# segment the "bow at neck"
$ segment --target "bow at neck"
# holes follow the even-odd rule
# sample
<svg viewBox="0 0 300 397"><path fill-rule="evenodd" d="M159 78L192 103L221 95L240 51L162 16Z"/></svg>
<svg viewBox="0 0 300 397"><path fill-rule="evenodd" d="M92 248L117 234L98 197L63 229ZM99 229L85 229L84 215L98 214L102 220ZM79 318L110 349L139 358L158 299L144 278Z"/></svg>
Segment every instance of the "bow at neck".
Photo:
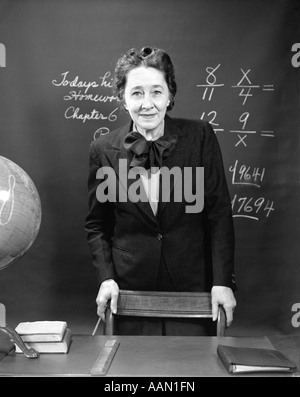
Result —
<svg viewBox="0 0 300 397"><path fill-rule="evenodd" d="M152 141L147 141L143 135L136 131L130 131L126 136L124 142L124 146L127 151L131 151L134 155L130 164L130 167L135 167L139 166L152 171L153 168L161 168L163 159L169 156L169 155L175 147L178 139L177 135L163 136L156 140Z"/></svg>

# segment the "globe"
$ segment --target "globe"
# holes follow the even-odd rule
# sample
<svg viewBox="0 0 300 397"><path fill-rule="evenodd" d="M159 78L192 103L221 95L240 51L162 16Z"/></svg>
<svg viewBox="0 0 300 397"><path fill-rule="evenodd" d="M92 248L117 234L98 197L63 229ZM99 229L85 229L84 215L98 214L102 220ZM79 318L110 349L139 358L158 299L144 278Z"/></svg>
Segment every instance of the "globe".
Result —
<svg viewBox="0 0 300 397"><path fill-rule="evenodd" d="M42 212L40 198L37 190L32 180L24 170L12 161L4 157L0 156L0 270L12 264L22 257L34 242L36 238L40 228Z"/></svg>

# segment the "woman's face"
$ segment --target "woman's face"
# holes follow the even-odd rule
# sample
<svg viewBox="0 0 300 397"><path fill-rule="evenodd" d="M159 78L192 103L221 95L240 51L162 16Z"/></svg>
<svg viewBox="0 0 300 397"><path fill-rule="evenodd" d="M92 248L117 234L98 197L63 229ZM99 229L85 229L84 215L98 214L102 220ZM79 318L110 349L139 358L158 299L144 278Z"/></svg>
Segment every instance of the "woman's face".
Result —
<svg viewBox="0 0 300 397"><path fill-rule="evenodd" d="M151 67L140 66L129 71L127 75L127 79L124 94L124 104L125 108L129 113L138 130L148 132L153 132L159 129L163 123L167 108L170 102L170 93L163 73L156 69Z"/></svg>

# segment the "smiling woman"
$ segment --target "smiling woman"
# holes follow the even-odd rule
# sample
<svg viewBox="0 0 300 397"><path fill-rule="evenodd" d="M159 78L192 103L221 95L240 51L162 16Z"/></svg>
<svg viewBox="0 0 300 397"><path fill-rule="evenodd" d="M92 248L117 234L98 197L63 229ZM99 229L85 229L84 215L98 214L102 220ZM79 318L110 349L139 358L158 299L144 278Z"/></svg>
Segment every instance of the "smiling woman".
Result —
<svg viewBox="0 0 300 397"><path fill-rule="evenodd" d="M98 306L97 313L102 319L109 300L112 311L116 314L119 289L154 291L211 291L212 298L213 320L217 320L218 306L223 304L227 315L227 325L231 323L236 303L233 292L235 284L233 271L234 245L234 234L230 199L219 146L212 128L208 122L179 119L171 119L167 114L173 107L177 88L172 60L163 49L145 47L140 50L130 49L116 63L114 85L115 93L130 116L129 124L104 135L92 142L90 150L89 197L89 213L86 220L86 231L94 265L98 271L100 289L96 301ZM138 319L119 317L115 329L120 334L197 335L214 333L214 327L202 320L184 320ZM188 211L186 204L186 185L194 191L200 179L204 180L204 208L199 211ZM114 200L99 200L99 188L105 186L108 191L115 188ZM130 194L138 184L140 191L139 197L147 199L129 200ZM169 175L183 175L184 180L179 183L179 178L163 178L166 169ZM99 170L111 171L115 178L107 178ZM126 164L126 172L120 172L119 165L122 161ZM204 169L204 178L199 176L198 169ZM133 177L124 182L129 172ZM189 204L195 205L197 198L193 196L194 201ZM163 198L167 190L168 200Z"/></svg>
<svg viewBox="0 0 300 397"><path fill-rule="evenodd" d="M143 66L141 66L130 71L127 76L127 81L124 96L124 107L129 113L138 132L140 133L150 140L152 136L154 137L158 137L162 135L164 120L167 108L170 102L170 93L163 74L156 69Z"/></svg>

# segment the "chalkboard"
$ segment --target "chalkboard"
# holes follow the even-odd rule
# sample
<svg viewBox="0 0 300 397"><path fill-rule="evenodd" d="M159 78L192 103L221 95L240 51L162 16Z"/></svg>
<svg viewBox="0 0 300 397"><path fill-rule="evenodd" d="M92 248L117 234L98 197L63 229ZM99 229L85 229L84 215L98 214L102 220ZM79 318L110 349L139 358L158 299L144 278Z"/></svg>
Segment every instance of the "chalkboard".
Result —
<svg viewBox="0 0 300 397"><path fill-rule="evenodd" d="M269 330L290 333L299 332L293 317L292 305L300 301L299 242L299 67L292 65L292 46L299 41L299 1L275 0L165 0L55 1L0 1L0 41L5 47L5 66L0 68L0 155L14 161L30 175L40 194L43 214L40 232L33 246L21 260L0 274L0 301L7 305L7 315L11 322L57 319L67 320L75 332L92 331L96 317L96 300L97 286L84 231L84 222L87 211L88 150L90 142L101 134L107 133L127 122L128 116L111 90L115 62L128 48L152 45L164 48L170 55L175 65L178 90L170 116L207 120L212 124L221 147L231 196L236 234L236 273L238 288L236 295L238 302L231 334L265 333Z"/></svg>

